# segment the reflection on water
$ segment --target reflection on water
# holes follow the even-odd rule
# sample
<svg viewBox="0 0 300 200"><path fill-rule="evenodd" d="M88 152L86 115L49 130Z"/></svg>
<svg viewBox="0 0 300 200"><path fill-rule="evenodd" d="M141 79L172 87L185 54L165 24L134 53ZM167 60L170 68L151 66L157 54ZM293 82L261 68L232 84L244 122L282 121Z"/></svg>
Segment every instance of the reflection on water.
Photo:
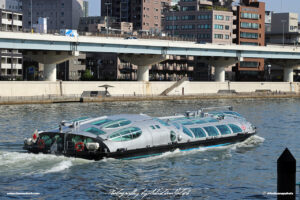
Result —
<svg viewBox="0 0 300 200"><path fill-rule="evenodd" d="M272 196L264 196L262 192L276 192L276 163L277 159L285 147L289 148L298 161L300 157L299 143L300 101L296 99L278 99L276 100L223 100L136 102L119 102L113 103L26 105L0 106L0 197L10 197L5 194L11 192L38 192L42 194L30 198L45 198L56 199L65 197L73 199L110 199L119 197L126 198L122 192L132 192L128 199L141 199L145 195L143 199L174 199L177 193L176 199L272 199ZM67 120L85 116L90 117L122 113L143 113L153 116L163 116L211 106L222 106L231 105L258 128L258 136L251 137L245 142L230 146L211 149L200 148L194 151L182 152L178 151L166 153L160 156L130 161L111 159L105 159L98 162L60 156L24 153L22 149L23 138L30 136L36 128L40 130L55 126L62 120ZM298 163L298 172L300 168Z"/></svg>

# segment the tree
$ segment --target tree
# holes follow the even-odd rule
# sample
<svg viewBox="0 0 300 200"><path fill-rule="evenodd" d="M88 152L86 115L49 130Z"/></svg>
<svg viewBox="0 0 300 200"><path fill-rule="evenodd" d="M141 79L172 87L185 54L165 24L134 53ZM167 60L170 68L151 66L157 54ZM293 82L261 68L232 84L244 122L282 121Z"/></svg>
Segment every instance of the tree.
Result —
<svg viewBox="0 0 300 200"><path fill-rule="evenodd" d="M82 81L89 81L93 79L93 75L91 71L92 70L86 69L82 75L81 78Z"/></svg>

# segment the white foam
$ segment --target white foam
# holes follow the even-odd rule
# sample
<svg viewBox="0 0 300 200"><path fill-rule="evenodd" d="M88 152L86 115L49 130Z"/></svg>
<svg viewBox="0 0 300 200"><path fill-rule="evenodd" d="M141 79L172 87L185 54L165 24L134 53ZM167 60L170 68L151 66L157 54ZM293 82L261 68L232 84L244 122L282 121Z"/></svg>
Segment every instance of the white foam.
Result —
<svg viewBox="0 0 300 200"><path fill-rule="evenodd" d="M262 137L255 135L250 137L244 141L240 143L237 143L235 146L238 148L251 148L259 145L265 141L266 140Z"/></svg>
<svg viewBox="0 0 300 200"><path fill-rule="evenodd" d="M45 171L44 173L53 173L63 171L71 167L73 164L70 160L66 160L64 161L63 161L59 163L50 169Z"/></svg>

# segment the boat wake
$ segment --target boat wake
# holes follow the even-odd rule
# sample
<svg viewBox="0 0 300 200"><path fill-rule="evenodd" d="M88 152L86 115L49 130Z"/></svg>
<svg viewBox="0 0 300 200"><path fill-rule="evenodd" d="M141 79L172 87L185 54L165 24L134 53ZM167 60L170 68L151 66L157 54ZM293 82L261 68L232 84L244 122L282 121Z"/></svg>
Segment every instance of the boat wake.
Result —
<svg viewBox="0 0 300 200"><path fill-rule="evenodd" d="M93 162L93 161L83 159L75 158L70 158L62 156L58 156L49 154L34 154L28 153L12 152L0 151L0 175L32 175L52 173L60 172L68 169L75 165L78 165Z"/></svg>

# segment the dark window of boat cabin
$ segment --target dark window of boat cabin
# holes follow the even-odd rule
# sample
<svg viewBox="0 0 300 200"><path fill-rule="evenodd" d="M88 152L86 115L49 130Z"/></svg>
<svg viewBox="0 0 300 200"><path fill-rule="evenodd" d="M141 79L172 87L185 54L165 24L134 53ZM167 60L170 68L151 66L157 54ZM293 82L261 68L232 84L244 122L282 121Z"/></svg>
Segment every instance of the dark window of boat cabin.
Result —
<svg viewBox="0 0 300 200"><path fill-rule="evenodd" d="M206 137L206 135L203 129L201 128L190 128L193 133L194 133L195 137L195 138L199 138Z"/></svg>
<svg viewBox="0 0 300 200"><path fill-rule="evenodd" d="M153 125L149 127L153 128L151 129L155 129L155 127Z"/></svg>
<svg viewBox="0 0 300 200"><path fill-rule="evenodd" d="M231 134L231 130L227 127L229 126L223 125L218 125L216 126L219 131L220 131L221 135L224 135Z"/></svg>
<svg viewBox="0 0 300 200"><path fill-rule="evenodd" d="M170 134L170 140L173 142L175 142L176 138L176 133L173 131L171 131Z"/></svg>
<svg viewBox="0 0 300 200"><path fill-rule="evenodd" d="M183 126L183 132L187 135L191 137L193 137L193 135L187 128Z"/></svg>
<svg viewBox="0 0 300 200"><path fill-rule="evenodd" d="M160 129L160 126L159 125L155 125L156 128Z"/></svg>
<svg viewBox="0 0 300 200"><path fill-rule="evenodd" d="M94 127L90 127L90 128L83 130L86 132L88 132L96 135L100 135L105 134L105 132L99 129Z"/></svg>
<svg viewBox="0 0 300 200"><path fill-rule="evenodd" d="M172 123L179 131L180 129L180 125L178 123L174 122Z"/></svg>
<svg viewBox="0 0 300 200"><path fill-rule="evenodd" d="M156 120L160 123L165 126L170 126L168 123L160 119L156 118L155 120Z"/></svg>
<svg viewBox="0 0 300 200"><path fill-rule="evenodd" d="M80 121L90 118L88 117L81 117L76 119L70 120L73 122Z"/></svg>
<svg viewBox="0 0 300 200"><path fill-rule="evenodd" d="M116 128L128 125L132 122L129 120L123 119L119 119L111 122L109 122L102 127L104 128Z"/></svg>
<svg viewBox="0 0 300 200"><path fill-rule="evenodd" d="M232 129L233 133L239 133L243 132L241 128L238 126L233 124L229 124L229 127Z"/></svg>
<svg viewBox="0 0 300 200"><path fill-rule="evenodd" d="M92 123L93 125L100 126L108 122L113 121L109 119L103 119Z"/></svg>
<svg viewBox="0 0 300 200"><path fill-rule="evenodd" d="M208 136L218 136L219 134L216 128L212 126L207 126L209 127L204 127L205 130L208 134Z"/></svg>

